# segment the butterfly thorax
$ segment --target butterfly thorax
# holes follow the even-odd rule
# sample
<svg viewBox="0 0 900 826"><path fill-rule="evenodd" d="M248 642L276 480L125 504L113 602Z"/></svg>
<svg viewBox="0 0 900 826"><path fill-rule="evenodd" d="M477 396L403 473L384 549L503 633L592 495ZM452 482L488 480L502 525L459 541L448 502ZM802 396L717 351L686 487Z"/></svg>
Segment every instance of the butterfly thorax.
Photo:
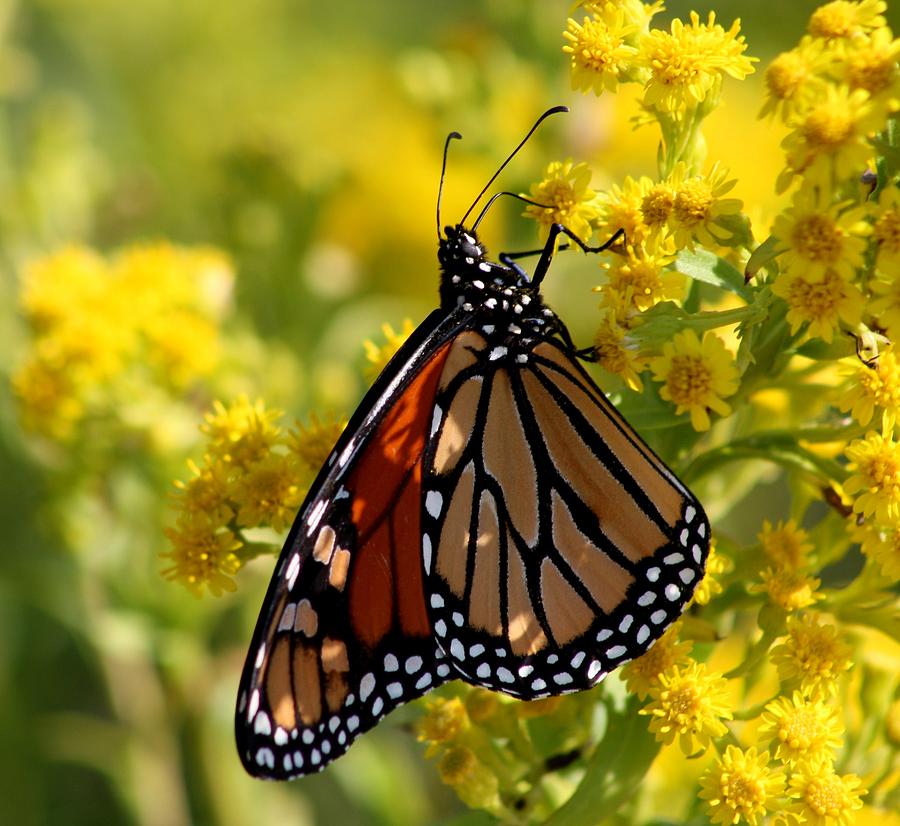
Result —
<svg viewBox="0 0 900 826"><path fill-rule="evenodd" d="M492 343L500 341L512 345L511 350L530 349L536 339L544 339L557 331L559 323L554 313L544 303L537 287L531 284L521 270L489 260L487 249L479 240L475 232L460 225L445 227L445 235L439 243L438 257L442 272L440 289L441 305L446 312L459 311L474 314L476 324Z"/></svg>

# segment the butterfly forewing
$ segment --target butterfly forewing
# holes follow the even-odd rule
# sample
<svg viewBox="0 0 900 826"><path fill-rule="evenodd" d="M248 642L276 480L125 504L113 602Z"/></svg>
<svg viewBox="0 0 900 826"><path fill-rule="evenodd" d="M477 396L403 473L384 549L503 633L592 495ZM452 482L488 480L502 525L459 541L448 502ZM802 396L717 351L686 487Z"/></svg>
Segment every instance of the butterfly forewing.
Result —
<svg viewBox="0 0 900 826"><path fill-rule="evenodd" d="M528 699L589 687L627 660L643 652L680 613L702 575L708 547L708 527L702 509L690 493L625 423L564 345L552 338L536 341L532 348L509 353L475 331L457 337L445 364L438 389L436 429L425 458L423 524L429 609L439 645L456 671L467 681Z"/></svg>
<svg viewBox="0 0 900 826"><path fill-rule="evenodd" d="M238 747L247 770L262 777L287 778L317 771L344 752L353 740L398 705L423 694L447 679L451 671L435 644L424 597L421 545L422 458L431 427L434 396L450 349L441 328L422 330L404 347L364 401L299 514L286 543L265 603L270 609L260 619L242 679L236 723Z"/></svg>

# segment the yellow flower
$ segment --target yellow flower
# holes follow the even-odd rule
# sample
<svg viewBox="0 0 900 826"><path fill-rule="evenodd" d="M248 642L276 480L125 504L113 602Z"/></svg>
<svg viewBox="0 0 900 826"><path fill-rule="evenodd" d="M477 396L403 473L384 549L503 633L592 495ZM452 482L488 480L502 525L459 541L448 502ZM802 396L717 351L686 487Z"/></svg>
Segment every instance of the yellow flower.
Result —
<svg viewBox="0 0 900 826"><path fill-rule="evenodd" d="M872 150L867 138L870 131L879 127L881 116L874 108L866 91L861 89L851 90L845 86L827 85L815 104L791 121L792 130L781 143L786 152L787 164L785 171L779 176L776 187L779 192L786 190L795 175L803 175L807 184L818 186L830 192L837 182L855 178L864 170Z"/></svg>
<svg viewBox="0 0 900 826"><path fill-rule="evenodd" d="M776 799L783 793L785 780L783 769L773 769L769 767L769 752L758 753L754 747L744 751L730 744L722 757L701 776L699 798L706 801L706 809L713 824L737 824L743 821L754 826L778 805Z"/></svg>
<svg viewBox="0 0 900 826"><path fill-rule="evenodd" d="M865 33L867 30L884 26L886 21L882 14L886 8L886 3L882 0L862 0L856 3L849 0L834 0L816 9L811 16L808 25L808 31L814 37L825 39L846 38Z"/></svg>
<svg viewBox="0 0 900 826"><path fill-rule="evenodd" d="M570 158L563 162L553 162L548 165L541 181L531 186L528 198L547 207L527 206L524 214L538 221L542 238L546 239L552 224L559 223L571 230L577 237L586 242L592 234L591 222L597 217L597 210L593 202L596 194L590 187L591 171L586 162L574 163Z"/></svg>
<svg viewBox="0 0 900 826"><path fill-rule="evenodd" d="M595 15L600 16L612 9L619 10L623 13L626 22L641 31L646 31L653 17L664 9L663 0L654 0L650 3L641 2L641 0L585 0L575 4L574 8L582 8L586 11Z"/></svg>
<svg viewBox="0 0 900 826"><path fill-rule="evenodd" d="M770 655L772 662L776 665L780 679L790 686L797 685L804 696L816 698L836 695L838 677L851 668L850 649L838 639L836 627L828 625L820 625L814 614L789 617L787 621L787 636L784 642L772 648Z"/></svg>
<svg viewBox="0 0 900 826"><path fill-rule="evenodd" d="M732 571L734 567L732 560L718 551L714 538L711 542L706 564L704 575L695 590L691 600L691 604L706 605L717 595L724 590L719 578L723 574Z"/></svg>
<svg viewBox="0 0 900 826"><path fill-rule="evenodd" d="M889 345L878 354L877 360L873 363L867 363L854 358L850 366L852 378L848 387L839 400L839 409L843 412L850 411L854 419L864 426L869 424L876 408L884 411L883 420L884 428L892 429L900 410L900 365L893 350L893 345Z"/></svg>
<svg viewBox="0 0 900 826"><path fill-rule="evenodd" d="M767 68L764 76L767 98L759 116L777 115L784 120L789 120L794 116L808 108L822 92L824 81L821 76L831 59L819 42L806 39L796 49L779 54Z"/></svg>
<svg viewBox="0 0 900 826"><path fill-rule="evenodd" d="M268 526L279 532L283 531L290 525L306 492L297 484L296 457L272 452L244 469L235 477L230 488L230 497L237 507L237 522L243 528L252 528Z"/></svg>
<svg viewBox="0 0 900 826"><path fill-rule="evenodd" d="M791 811L803 817L805 826L851 826L856 820L854 812L862 808L861 797L867 793L861 787L861 780L855 775L837 775L828 763L817 767L805 767L791 775L788 793L791 798L798 799L791 807Z"/></svg>
<svg viewBox="0 0 900 826"><path fill-rule="evenodd" d="M883 188L879 195L877 208L875 212L875 220L872 230L872 239L877 245L876 266L882 275L894 274L893 282L897 281L896 273L900 272L900 187L889 185Z"/></svg>
<svg viewBox="0 0 900 826"><path fill-rule="evenodd" d="M612 185L609 190L597 194L595 202L599 227L610 234L622 229L625 235L624 243L637 248L647 239L648 228L644 222L642 211L642 201L652 182L646 176L637 181L627 175L621 187L616 184Z"/></svg>
<svg viewBox="0 0 900 826"><path fill-rule="evenodd" d="M215 596L236 590L236 585L232 577L241 567L241 559L234 553L243 545L232 531L221 526L216 515L210 515L199 512L181 516L174 527L167 529L166 533L172 544L172 550L161 553L162 557L171 560L172 565L162 571L162 575L169 580L178 581L185 585L199 597L205 587Z"/></svg>
<svg viewBox="0 0 900 826"><path fill-rule="evenodd" d="M659 675L657 684L649 687L649 694L652 700L639 714L652 716L649 727L659 743L672 744L677 738L682 752L689 755L708 747L712 739L722 736L728 731L722 720L732 718L726 682L720 674L707 673L706 666L700 663L693 662L684 667L676 665Z"/></svg>
<svg viewBox="0 0 900 826"><path fill-rule="evenodd" d="M464 746L452 746L443 755L438 764L438 772L442 782L452 787L463 802L470 807L496 811L501 807L498 778L479 759L472 750Z"/></svg>
<svg viewBox="0 0 900 826"><path fill-rule="evenodd" d="M891 527L883 529L870 529L866 531L861 543L861 548L864 554L878 566L883 576L892 581L900 581L900 528Z"/></svg>
<svg viewBox="0 0 900 826"><path fill-rule="evenodd" d="M400 348L412 333L415 328L411 320L407 318L403 322L399 332L395 332L390 324L386 323L382 324L382 330L385 340L384 344L378 345L369 339L364 341L365 354L368 362L364 371L365 378L371 383L377 378Z"/></svg>
<svg viewBox="0 0 900 826"><path fill-rule="evenodd" d="M900 699L892 702L887 712L885 722L885 727L887 739L895 748L900 746Z"/></svg>
<svg viewBox="0 0 900 826"><path fill-rule="evenodd" d="M76 426L82 419L85 413L85 404L71 370L67 370L65 365L48 364L46 359L36 358L26 363L11 378L12 388L18 400L23 427L58 441L66 441L74 435Z"/></svg>
<svg viewBox="0 0 900 826"><path fill-rule="evenodd" d="M779 274L772 286L772 292L786 301L789 307L786 320L790 323L792 334L797 332L804 324L809 323L807 334L811 337L818 337L830 343L841 320L852 327L859 323L865 304L864 296L857 287L832 270L827 270L821 278L814 280L807 279L799 271Z"/></svg>
<svg viewBox="0 0 900 826"><path fill-rule="evenodd" d="M771 602L785 612L793 612L811 606L825 597L815 592L822 583L819 579L807 576L799 571L779 568L768 568L761 573L762 584L751 584L747 590L751 593L767 593Z"/></svg>
<svg viewBox="0 0 900 826"><path fill-rule="evenodd" d="M690 662L689 656L692 646L691 641L678 639L683 624L679 621L670 626L667 630L648 651L625 665L620 673L625 680L629 692L634 693L642 700L648 696L651 687L659 685L659 675L677 666L687 666Z"/></svg>
<svg viewBox="0 0 900 826"><path fill-rule="evenodd" d="M850 470L855 472L844 482L844 490L854 498L853 511L867 517L874 516L880 523L888 523L900 519L900 446L895 442L891 431L885 431L884 435L871 431L863 438L854 440L845 450L845 454L850 461Z"/></svg>
<svg viewBox="0 0 900 826"><path fill-rule="evenodd" d="M843 729L833 706L828 705L821 699L809 699L794 691L791 697L779 697L766 705L757 735L763 745L774 745L776 758L793 767L803 764L816 767L834 761L834 751L841 746Z"/></svg>
<svg viewBox="0 0 900 826"><path fill-rule="evenodd" d="M809 552L813 549L812 543L808 541L809 537L807 532L797 526L795 519L791 519L786 523L780 519L774 528L769 520L764 520L762 532L757 535L764 552L778 567L787 570L798 570L806 565Z"/></svg>
<svg viewBox="0 0 900 826"><path fill-rule="evenodd" d="M419 721L417 725L417 740L428 743L433 747L452 743L466 730L469 724L468 717L463 702L457 697L446 699L440 697L426 702L426 713ZM429 756L434 753L435 749L431 747L427 753Z"/></svg>
<svg viewBox="0 0 900 826"><path fill-rule="evenodd" d="M53 254L34 261L24 268L22 277L21 306L29 321L39 332L55 326L69 318L75 308L87 307L98 302L107 290L110 276L105 260L88 248L77 246L68 246Z"/></svg>
<svg viewBox="0 0 900 826"><path fill-rule="evenodd" d="M880 28L858 43L854 42L842 56L841 64L844 71L844 78L851 90L862 89L874 98L883 97L889 110L896 111L898 104L898 94L900 94L900 39L894 39L891 30L887 28Z"/></svg>
<svg viewBox="0 0 900 826"><path fill-rule="evenodd" d="M645 87L644 105L679 116L703 102L711 91L717 90L724 74L742 79L753 71L752 63L755 59L742 55L746 48L743 35L738 36L740 21L736 19L728 31L715 22L715 12L710 12L707 23L702 24L696 11L690 13L691 22L689 26L677 19L672 21L670 31L652 30L642 37L637 63L649 69L651 75Z"/></svg>
<svg viewBox="0 0 900 826"><path fill-rule="evenodd" d="M723 198L737 183L736 179L727 180L728 171L716 164L706 176L696 176L686 179L677 187L670 219L670 226L674 234L676 248L693 247L695 240L708 247L727 244L734 240L734 233L727 225L727 219L740 213L743 205L741 200L733 198Z"/></svg>
<svg viewBox="0 0 900 826"><path fill-rule="evenodd" d="M628 330L617 321L614 313L607 312L604 316L594 337L594 350L598 364L609 372L620 377L632 390L642 391L644 387L639 374L646 368L646 360L630 344L628 338Z"/></svg>
<svg viewBox="0 0 900 826"><path fill-rule="evenodd" d="M307 470L314 474L318 472L324 465L329 455L347 424L346 419L331 417L320 420L316 413L311 413L308 426L295 421L295 427L288 435L288 447L295 453Z"/></svg>
<svg viewBox="0 0 900 826"><path fill-rule="evenodd" d="M562 34L568 42L562 50L570 56L570 72L572 88L585 92L592 90L599 96L603 91L616 92L621 75L627 71L637 52L636 48L626 42L628 37L637 31L637 26L625 23L623 11L610 4L595 13L593 19L585 17L581 25L570 17L567 22L567 30Z"/></svg>
<svg viewBox="0 0 900 826"><path fill-rule="evenodd" d="M177 388L184 388L200 377L212 375L220 360L220 345L217 326L210 320L199 315L193 310L180 309L162 313L147 320L143 330L148 346L147 361L156 368L162 380Z"/></svg>
<svg viewBox="0 0 900 826"><path fill-rule="evenodd" d="M662 230L668 223L674 207L676 194L675 188L668 179L662 182L646 186L646 192L641 201L640 209L643 222L651 232Z"/></svg>
<svg viewBox="0 0 900 826"><path fill-rule="evenodd" d="M683 298L686 290L686 278L681 274L669 269L674 259L674 255L652 249L636 250L630 243L626 248L624 257L617 256L613 262L600 264L608 271L606 284L593 290L601 294L603 306L616 305L617 299L611 297L611 292L622 297L623 303L638 311L642 311L664 300Z"/></svg>
<svg viewBox="0 0 900 826"><path fill-rule="evenodd" d="M710 429L709 409L725 416L731 414L731 407L721 398L733 394L738 390L739 376L731 355L717 336L713 334L706 334L701 343L693 329L688 329L674 336L673 341L664 345L662 355L653 359L650 364L655 380L664 383L659 396L676 404L676 415L689 411L693 428L698 431Z"/></svg>
<svg viewBox="0 0 900 826"><path fill-rule="evenodd" d="M208 438L210 452L213 457L246 468L267 455L275 444L279 443L281 436L280 428L274 423L282 414L277 410L266 410L264 402L260 399L251 404L247 396L243 394L227 408L218 400L214 401L213 411L205 415L205 422L200 429Z"/></svg>
<svg viewBox="0 0 900 826"><path fill-rule="evenodd" d="M794 194L792 205L776 218L771 232L779 241L779 256L784 272L800 274L807 282L820 280L829 269L851 283L863 266L866 243L864 237L869 231L869 226L864 220L865 212L863 208L845 209L845 205L830 205L830 197L820 189L805 187Z"/></svg>
<svg viewBox="0 0 900 826"><path fill-rule="evenodd" d="M233 514L228 498L228 484L229 468L223 461L207 456L202 468L190 459L187 464L192 473L192 478L185 482L178 480L174 483L179 492L174 495L174 508L188 514L204 513L209 515L218 514L218 520L223 526L229 522Z"/></svg>

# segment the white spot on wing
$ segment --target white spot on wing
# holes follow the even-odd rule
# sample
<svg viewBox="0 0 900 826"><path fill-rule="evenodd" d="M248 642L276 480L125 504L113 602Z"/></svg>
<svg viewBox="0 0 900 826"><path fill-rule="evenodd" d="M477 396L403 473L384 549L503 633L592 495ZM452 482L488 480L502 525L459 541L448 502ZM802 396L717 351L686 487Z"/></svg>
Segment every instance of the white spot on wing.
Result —
<svg viewBox="0 0 900 826"><path fill-rule="evenodd" d="M432 490L426 494L425 501L425 508L427 512L432 518L437 519L440 514L443 502L443 497L438 491Z"/></svg>

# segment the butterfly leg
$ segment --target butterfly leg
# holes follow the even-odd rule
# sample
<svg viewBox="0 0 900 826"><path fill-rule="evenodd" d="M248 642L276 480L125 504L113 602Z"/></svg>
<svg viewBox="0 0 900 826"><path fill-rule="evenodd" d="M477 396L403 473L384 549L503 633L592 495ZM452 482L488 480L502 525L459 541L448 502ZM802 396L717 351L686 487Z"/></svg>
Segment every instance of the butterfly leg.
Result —
<svg viewBox="0 0 900 826"><path fill-rule="evenodd" d="M551 226L546 243L541 253L541 257L536 267L531 280L532 285L537 286L541 283L548 270L556 249L555 244L559 235L564 234L569 238L586 253L597 253L607 250L620 239L624 237L624 230L620 229L616 231L610 239L601 245L593 247L588 245L579 238L570 230L561 224L556 223Z"/></svg>
<svg viewBox="0 0 900 826"><path fill-rule="evenodd" d="M542 248L512 253L500 253L498 257L501 262L515 271L520 276L526 280L531 282L531 275L519 266L516 262L517 260L541 254L545 251L543 247ZM567 242L557 247L557 252L571 248Z"/></svg>

